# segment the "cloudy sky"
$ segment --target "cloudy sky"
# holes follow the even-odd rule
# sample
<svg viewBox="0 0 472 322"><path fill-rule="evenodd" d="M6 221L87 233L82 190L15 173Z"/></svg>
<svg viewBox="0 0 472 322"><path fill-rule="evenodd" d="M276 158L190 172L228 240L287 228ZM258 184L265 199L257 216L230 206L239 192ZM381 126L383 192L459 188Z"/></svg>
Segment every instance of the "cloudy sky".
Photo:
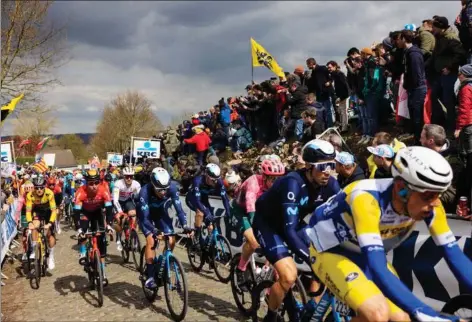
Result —
<svg viewBox="0 0 472 322"><path fill-rule="evenodd" d="M136 89L141 91L153 101L153 108L164 123L169 122L173 116L186 112L204 110L217 102L220 97L242 94L251 77L249 37L253 37L269 51L286 71L292 71L296 65L303 64L306 58L315 57L320 64L332 59L341 61L350 47L364 47L382 39L391 31L400 29L407 23L420 24L422 20L436 15L444 15L452 22L460 9L460 0L453 1L363 2L350 1L314 2L252 2L208 1L143 2L131 1L104 2L58 1L52 6L51 17L60 21L68 20L68 40L71 46L71 61L58 71L63 85L49 92L45 98L48 103L58 108L58 121L57 133L94 132L96 123L106 102L119 93L127 89ZM254 71L255 81L267 79L273 75L261 67ZM7 124L6 132L12 132Z"/></svg>

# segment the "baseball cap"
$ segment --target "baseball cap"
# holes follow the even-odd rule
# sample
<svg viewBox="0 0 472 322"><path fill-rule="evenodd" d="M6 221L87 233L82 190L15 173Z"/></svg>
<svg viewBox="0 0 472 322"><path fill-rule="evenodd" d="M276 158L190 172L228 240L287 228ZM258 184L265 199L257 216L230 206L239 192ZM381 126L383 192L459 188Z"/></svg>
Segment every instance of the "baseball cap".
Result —
<svg viewBox="0 0 472 322"><path fill-rule="evenodd" d="M367 150L371 153L377 156L382 157L389 158L393 158L395 154L393 149L390 145L384 144L380 145L376 146L378 147L367 147Z"/></svg>
<svg viewBox="0 0 472 322"><path fill-rule="evenodd" d="M343 165L351 165L355 163L354 156L351 154L347 152L340 152L336 154L335 161Z"/></svg>
<svg viewBox="0 0 472 322"><path fill-rule="evenodd" d="M440 29L445 29L449 28L449 22L447 18L442 16L437 16L439 17L434 18L433 22L433 26L436 27Z"/></svg>

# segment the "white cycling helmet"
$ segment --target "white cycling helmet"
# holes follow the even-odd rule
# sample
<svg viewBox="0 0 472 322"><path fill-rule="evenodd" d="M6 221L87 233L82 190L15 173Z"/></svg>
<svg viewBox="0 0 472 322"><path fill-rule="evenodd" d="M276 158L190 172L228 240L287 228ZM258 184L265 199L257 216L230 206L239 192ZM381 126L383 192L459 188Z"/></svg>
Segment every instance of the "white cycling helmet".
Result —
<svg viewBox="0 0 472 322"><path fill-rule="evenodd" d="M169 174L165 169L160 167L157 167L153 169L153 170L150 177L151 181L151 183L154 187L156 189L163 190L169 188L171 179Z"/></svg>
<svg viewBox="0 0 472 322"><path fill-rule="evenodd" d="M74 179L77 181L78 181L83 179L83 175L81 173L77 173Z"/></svg>
<svg viewBox="0 0 472 322"><path fill-rule="evenodd" d="M241 178L240 177L237 173L233 171L228 171L225 176L225 180L226 180L228 184L233 185L231 184L236 184L241 182Z"/></svg>
<svg viewBox="0 0 472 322"><path fill-rule="evenodd" d="M216 179L220 178L221 172L221 170L219 166L213 163L208 163L205 169L205 174L206 174L211 177L211 178Z"/></svg>
<svg viewBox="0 0 472 322"><path fill-rule="evenodd" d="M133 168L131 167L125 167L123 170L123 176L130 176L135 174L135 172Z"/></svg>
<svg viewBox="0 0 472 322"><path fill-rule="evenodd" d="M452 168L446 159L437 152L428 148L417 146L400 149L397 153L392 168L392 174L394 178L399 177L406 181L410 189L420 192L430 191L439 192L443 192L447 190L451 183L453 176Z"/></svg>

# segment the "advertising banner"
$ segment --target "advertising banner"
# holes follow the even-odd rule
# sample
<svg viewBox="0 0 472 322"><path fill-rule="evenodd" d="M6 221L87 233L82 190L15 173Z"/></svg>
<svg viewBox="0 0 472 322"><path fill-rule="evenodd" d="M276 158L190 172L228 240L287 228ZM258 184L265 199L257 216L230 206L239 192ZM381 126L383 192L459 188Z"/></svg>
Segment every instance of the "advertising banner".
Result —
<svg viewBox="0 0 472 322"><path fill-rule="evenodd" d="M48 167L54 167L55 161L55 153L45 153L43 156L43 158L45 162Z"/></svg>
<svg viewBox="0 0 472 322"><path fill-rule="evenodd" d="M1 163L14 163L13 150L12 140L7 142L2 142L1 145Z"/></svg>
<svg viewBox="0 0 472 322"><path fill-rule="evenodd" d="M438 249L429 233L428 229L424 223L420 222L415 226L415 230L407 240L399 247L387 254L387 258L394 266L400 278L413 292L419 298L427 304L438 310L442 309L443 305L451 298L459 295L461 287L455 278L442 255L442 251ZM458 245L468 257L472 259L472 243L471 232L472 226L470 222L459 219L448 218L448 222L451 229L456 236ZM226 237L232 246L233 254L241 252L242 236L239 230L239 226L234 224L234 219L226 216L219 219L216 225L220 233ZM215 216L220 216L225 212L224 207L220 199L210 197L210 202ZM195 218L195 213L188 208L185 201L185 196L181 196L181 203L191 227ZM299 270L304 271L311 270L308 266L295 256L293 256ZM169 213L173 219L174 227L180 227L175 211L172 206Z"/></svg>
<svg viewBox="0 0 472 322"><path fill-rule="evenodd" d="M16 210L17 204L17 200L8 206L8 210L6 211L4 219L1 224L0 233L1 231L1 258L0 262L3 262L5 255L9 248L11 242L17 233Z"/></svg>
<svg viewBox="0 0 472 322"><path fill-rule="evenodd" d="M160 144L161 144L160 140L149 139L133 138L133 144L132 149L133 153L133 157L137 158L141 158L146 157L146 158L155 159L160 157Z"/></svg>
<svg viewBox="0 0 472 322"><path fill-rule="evenodd" d="M123 163L123 155L118 153L108 152L107 155L107 163L112 165L113 166L121 166Z"/></svg>

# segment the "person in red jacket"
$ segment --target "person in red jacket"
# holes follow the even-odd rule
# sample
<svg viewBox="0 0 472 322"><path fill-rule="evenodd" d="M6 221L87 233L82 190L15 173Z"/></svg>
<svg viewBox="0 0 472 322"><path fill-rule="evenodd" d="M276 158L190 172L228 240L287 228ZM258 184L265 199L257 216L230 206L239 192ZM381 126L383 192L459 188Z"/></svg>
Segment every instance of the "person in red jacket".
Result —
<svg viewBox="0 0 472 322"><path fill-rule="evenodd" d="M192 129L195 133L196 134L192 137L188 139L184 139L184 142L188 144L195 144L197 153L197 160L199 165L203 165L204 160L206 160L206 158L211 141L210 137L207 134L203 129L204 127L203 125L199 125L192 128Z"/></svg>
<svg viewBox="0 0 472 322"><path fill-rule="evenodd" d="M472 186L470 178L472 178L472 64L462 66L459 70L459 76L460 84L458 95L458 107L456 123L456 129L454 133L455 138L458 138L460 143L459 148L461 154L465 156L465 167L459 178L463 178L462 184L458 184L457 196L467 196L469 203L469 208L471 208L471 192Z"/></svg>

